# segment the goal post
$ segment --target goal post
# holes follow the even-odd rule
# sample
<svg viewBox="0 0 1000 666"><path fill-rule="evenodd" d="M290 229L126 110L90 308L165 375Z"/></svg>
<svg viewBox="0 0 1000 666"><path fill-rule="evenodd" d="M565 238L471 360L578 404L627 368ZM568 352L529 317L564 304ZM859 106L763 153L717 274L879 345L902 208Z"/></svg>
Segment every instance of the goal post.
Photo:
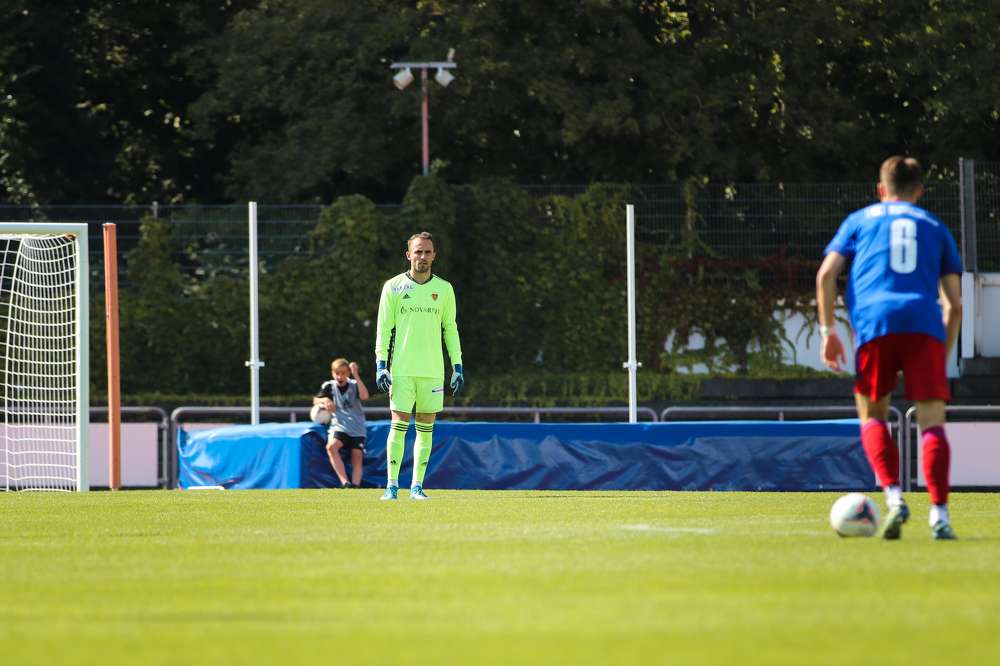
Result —
<svg viewBox="0 0 1000 666"><path fill-rule="evenodd" d="M0 223L0 411L0 488L6 490L85 491L89 489L88 460L89 396L89 285L88 230L86 223Z"/></svg>

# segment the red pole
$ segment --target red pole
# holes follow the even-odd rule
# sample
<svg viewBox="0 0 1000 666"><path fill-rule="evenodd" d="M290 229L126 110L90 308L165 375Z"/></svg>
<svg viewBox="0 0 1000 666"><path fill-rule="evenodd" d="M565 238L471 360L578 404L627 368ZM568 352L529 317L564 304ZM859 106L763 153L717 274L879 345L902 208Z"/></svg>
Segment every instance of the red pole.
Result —
<svg viewBox="0 0 1000 666"><path fill-rule="evenodd" d="M104 251L106 333L107 357L107 386L109 415L108 419L109 431L109 489L116 490L121 487L121 443L120 439L121 419L119 352L119 321L116 224L106 223L103 227Z"/></svg>
<svg viewBox="0 0 1000 666"><path fill-rule="evenodd" d="M422 113L422 172L424 176L429 175L429 99L427 79L427 69L425 66L421 71L422 101L421 109Z"/></svg>

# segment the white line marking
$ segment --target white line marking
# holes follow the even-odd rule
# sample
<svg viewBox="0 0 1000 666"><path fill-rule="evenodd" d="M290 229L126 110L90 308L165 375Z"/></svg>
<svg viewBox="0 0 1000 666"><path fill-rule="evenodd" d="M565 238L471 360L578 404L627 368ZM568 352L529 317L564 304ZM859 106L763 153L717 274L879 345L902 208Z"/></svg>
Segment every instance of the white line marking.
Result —
<svg viewBox="0 0 1000 666"><path fill-rule="evenodd" d="M758 530L754 529L746 530L735 529L727 530L705 527L688 527L660 525L642 524L623 525L622 529L639 532L646 532L670 534L719 535L725 533L736 535L741 534L775 537L799 537L803 536L814 537L826 537L830 535L830 531L820 530L806 530L800 529L778 530Z"/></svg>
<svg viewBox="0 0 1000 666"><path fill-rule="evenodd" d="M627 530L649 532L659 532L671 534L690 534L713 535L721 533L718 529L713 528L691 527L653 526L646 524L635 524L633 525L624 525L623 528Z"/></svg>

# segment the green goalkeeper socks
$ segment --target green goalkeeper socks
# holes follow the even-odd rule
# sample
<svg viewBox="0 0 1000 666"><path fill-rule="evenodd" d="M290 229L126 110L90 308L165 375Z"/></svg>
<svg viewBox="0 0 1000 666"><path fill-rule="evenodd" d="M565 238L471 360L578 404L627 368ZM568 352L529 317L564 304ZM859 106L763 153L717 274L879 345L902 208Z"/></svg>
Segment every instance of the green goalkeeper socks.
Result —
<svg viewBox="0 0 1000 666"><path fill-rule="evenodd" d="M416 424L416 438L414 446L414 465L413 476L411 486L418 485L422 486L432 447L433 423L422 423L418 421Z"/></svg>
<svg viewBox="0 0 1000 666"><path fill-rule="evenodd" d="M387 445L388 479L389 485L398 485L398 478L404 450L405 437L410 423L393 419L391 422L389 433L387 439Z"/></svg>

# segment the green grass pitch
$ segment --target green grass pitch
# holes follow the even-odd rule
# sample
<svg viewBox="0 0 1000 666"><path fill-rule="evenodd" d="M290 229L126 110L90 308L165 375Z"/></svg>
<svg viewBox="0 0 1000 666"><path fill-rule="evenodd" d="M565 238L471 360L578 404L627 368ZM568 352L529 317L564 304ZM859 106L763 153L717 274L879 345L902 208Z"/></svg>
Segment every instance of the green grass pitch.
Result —
<svg viewBox="0 0 1000 666"><path fill-rule="evenodd" d="M927 495L909 494L913 515L900 542L837 538L825 521L835 493L764 493L431 491L430 502L380 502L378 490L294 491L143 491L77 494L0 493L0 664L351 664L576 664L960 664L996 663L1000 641L1000 495L955 493L950 504L959 542L932 542L926 523Z"/></svg>

